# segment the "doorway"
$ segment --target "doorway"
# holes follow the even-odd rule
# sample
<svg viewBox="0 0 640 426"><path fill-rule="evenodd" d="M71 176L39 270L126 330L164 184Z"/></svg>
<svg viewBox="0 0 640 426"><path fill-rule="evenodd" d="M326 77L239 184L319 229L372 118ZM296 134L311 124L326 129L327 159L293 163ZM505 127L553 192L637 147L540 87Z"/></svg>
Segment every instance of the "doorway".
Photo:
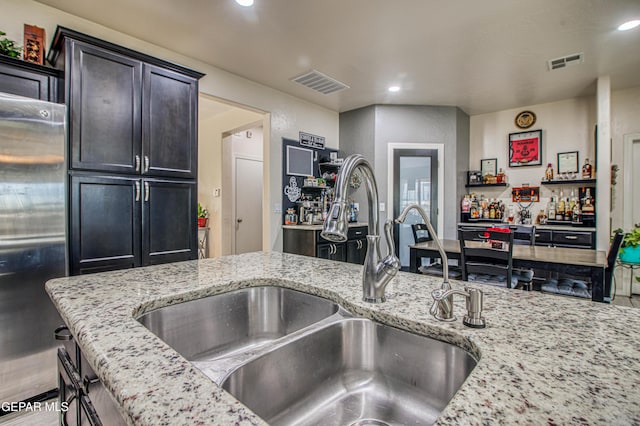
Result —
<svg viewBox="0 0 640 426"><path fill-rule="evenodd" d="M224 134L222 146L223 169L222 190L222 220L223 254L238 254L263 250L263 244L263 132L262 122L256 122Z"/></svg>
<svg viewBox="0 0 640 426"><path fill-rule="evenodd" d="M234 159L235 172L233 181L235 198L233 216L235 220L235 233L233 247L234 255L262 250L262 195L263 187L262 183L263 169L262 159L236 155Z"/></svg>
<svg viewBox="0 0 640 426"><path fill-rule="evenodd" d="M640 133L628 134L624 136L624 199L623 226L625 231L631 230L635 224L640 223L640 168L635 166L640 163ZM632 270L627 268L623 268L623 275L622 279L623 283L623 294L640 294L640 284L636 281ZM637 268L635 274L638 274Z"/></svg>
<svg viewBox="0 0 640 426"><path fill-rule="evenodd" d="M390 200L393 218L398 217L404 208L411 204L416 204L423 208L429 217L431 223L437 232L443 227L439 222L439 217L440 157L439 146L428 144L390 144L390 166L389 177L391 181L390 190ZM422 218L417 211L412 210L403 224L394 224L396 251L403 267L409 267L409 247L414 241L411 225L422 222Z"/></svg>

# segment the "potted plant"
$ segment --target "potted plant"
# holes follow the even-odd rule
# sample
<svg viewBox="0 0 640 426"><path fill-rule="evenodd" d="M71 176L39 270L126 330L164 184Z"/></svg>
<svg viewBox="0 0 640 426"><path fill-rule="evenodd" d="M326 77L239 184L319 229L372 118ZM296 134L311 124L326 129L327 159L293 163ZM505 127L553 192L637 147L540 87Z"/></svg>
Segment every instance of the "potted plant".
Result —
<svg viewBox="0 0 640 426"><path fill-rule="evenodd" d="M639 224L635 224L633 229L629 232L625 234L620 251L619 257L620 261L627 263L640 264L640 222Z"/></svg>
<svg viewBox="0 0 640 426"><path fill-rule="evenodd" d="M22 47L17 46L14 41L9 39L5 37L6 33L0 30L0 54L6 55L15 58L20 58Z"/></svg>
<svg viewBox="0 0 640 426"><path fill-rule="evenodd" d="M198 227L206 227L207 225L208 217L208 213L207 209L202 207L202 206L199 202L198 205L198 213L197 211L198 219Z"/></svg>

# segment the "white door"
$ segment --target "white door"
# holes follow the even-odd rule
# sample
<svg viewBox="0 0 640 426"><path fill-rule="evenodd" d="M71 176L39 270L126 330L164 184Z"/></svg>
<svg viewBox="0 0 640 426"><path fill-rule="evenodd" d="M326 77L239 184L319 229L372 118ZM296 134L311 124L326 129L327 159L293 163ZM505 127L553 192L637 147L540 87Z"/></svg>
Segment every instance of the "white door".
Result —
<svg viewBox="0 0 640 426"><path fill-rule="evenodd" d="M234 253L238 254L258 251L262 251L262 203L263 181L263 161L245 157L235 156L235 177L234 181L235 185L235 204L234 208L235 224L235 246Z"/></svg>

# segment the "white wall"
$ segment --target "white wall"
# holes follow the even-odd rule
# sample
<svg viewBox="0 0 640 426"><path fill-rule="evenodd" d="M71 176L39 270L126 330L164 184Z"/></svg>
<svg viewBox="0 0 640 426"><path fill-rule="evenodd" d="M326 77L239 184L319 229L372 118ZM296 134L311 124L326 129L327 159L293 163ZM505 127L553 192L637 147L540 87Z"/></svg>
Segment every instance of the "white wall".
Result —
<svg viewBox="0 0 640 426"><path fill-rule="evenodd" d="M553 188L540 185L547 163L552 163L555 172L557 168L557 152L579 151L579 167L587 157L594 165L595 145L594 130L597 119L595 97L581 97L556 102L522 107L474 116L470 117L470 147L469 170L480 170L480 160L486 158L497 158L498 168L503 168L507 176L510 186L506 188L477 188L476 192L491 198L499 198L511 205L511 187L527 183L533 186L540 186L541 201L530 208L534 218L538 211L545 208L550 197ZM538 119L530 130L542 129L542 165L512 168L508 167L508 155L509 151L508 134L523 131L515 126L514 120L517 114L524 110L534 111Z"/></svg>
<svg viewBox="0 0 640 426"><path fill-rule="evenodd" d="M267 240L271 249L282 250L281 213L274 213L274 204L281 204L281 137L297 139L299 131L325 136L327 147L338 148L338 113L326 109L232 74L200 61L196 58L190 58L156 45L146 42L78 17L38 3L32 0L0 0L0 28L21 44L24 22L46 28L46 45L48 46L58 24L63 26L151 55L195 69L206 74L200 82L200 91L222 99L226 99L270 113L270 122L267 131L269 142L269 150L264 153L265 162L269 164L265 171L265 181L270 182L266 190L269 201L270 214L268 220Z"/></svg>
<svg viewBox="0 0 640 426"><path fill-rule="evenodd" d="M620 169L618 173L617 184L614 188L612 195L613 202L612 219L612 229L623 227L624 197L624 158L623 143L624 135L634 133L640 133L640 87L618 91L612 91L611 96L611 114L612 164L618 165Z"/></svg>

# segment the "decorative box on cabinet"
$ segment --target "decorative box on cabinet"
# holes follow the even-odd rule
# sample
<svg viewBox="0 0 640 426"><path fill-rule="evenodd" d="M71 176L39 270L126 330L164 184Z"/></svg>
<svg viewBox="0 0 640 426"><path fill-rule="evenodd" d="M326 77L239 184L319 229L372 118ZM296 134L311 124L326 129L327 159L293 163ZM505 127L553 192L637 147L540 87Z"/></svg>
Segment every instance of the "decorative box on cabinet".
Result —
<svg viewBox="0 0 640 426"><path fill-rule="evenodd" d="M0 55L0 92L42 100L52 102L58 102L58 81L61 76L60 71L55 69L9 57L4 55Z"/></svg>

